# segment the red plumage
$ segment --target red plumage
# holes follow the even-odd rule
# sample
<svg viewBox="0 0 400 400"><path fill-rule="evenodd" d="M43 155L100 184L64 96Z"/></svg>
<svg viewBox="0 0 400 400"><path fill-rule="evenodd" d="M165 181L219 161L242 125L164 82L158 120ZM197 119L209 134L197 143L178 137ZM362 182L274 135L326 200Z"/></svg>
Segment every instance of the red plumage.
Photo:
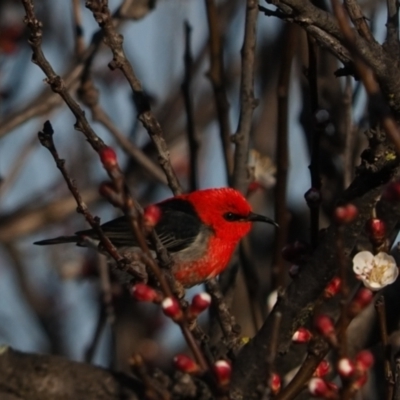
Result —
<svg viewBox="0 0 400 400"><path fill-rule="evenodd" d="M155 205L160 211L160 219L155 221L154 228L161 241L170 253L174 261L172 272L178 281L186 287L196 285L216 276L225 269L238 242L250 231L252 222L259 221L275 224L271 219L253 213L250 205L241 193L231 188L201 190L167 199ZM122 248L134 248L137 252L137 246L129 225L123 216L102 225L103 231L116 246ZM84 245L83 237L97 239L96 233L92 230L77 232L75 236L70 236L41 241L35 244L53 244L69 242L74 242L80 245Z"/></svg>

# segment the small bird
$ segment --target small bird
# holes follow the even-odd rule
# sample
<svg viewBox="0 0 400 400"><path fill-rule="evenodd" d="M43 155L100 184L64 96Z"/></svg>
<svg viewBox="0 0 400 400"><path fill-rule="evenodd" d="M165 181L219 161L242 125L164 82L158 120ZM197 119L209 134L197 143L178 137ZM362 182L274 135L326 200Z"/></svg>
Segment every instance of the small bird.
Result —
<svg viewBox="0 0 400 400"><path fill-rule="evenodd" d="M250 204L241 193L231 188L217 188L196 191L167 199L154 205L160 211L159 216L155 222L154 229L162 243L172 256L174 262L172 271L176 279L185 287L190 287L204 282L220 274L227 266L237 244L250 230L253 222L259 221L277 225L272 219L252 212ZM123 216L101 225L103 232L117 248L127 248L138 249L138 245L130 227L128 220ZM92 229L75 232L75 236L63 236L33 243L39 245L46 245L64 243L75 243L79 246L87 246L87 239L98 240L98 234Z"/></svg>

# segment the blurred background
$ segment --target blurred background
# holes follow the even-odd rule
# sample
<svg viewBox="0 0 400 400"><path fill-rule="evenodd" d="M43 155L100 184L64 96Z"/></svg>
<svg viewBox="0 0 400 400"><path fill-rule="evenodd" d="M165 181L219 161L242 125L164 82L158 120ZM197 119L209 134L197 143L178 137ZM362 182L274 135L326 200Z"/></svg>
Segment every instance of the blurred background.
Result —
<svg viewBox="0 0 400 400"><path fill-rule="evenodd" d="M69 109L48 88L41 70L31 62L31 50L27 42L28 34L23 23L24 10L18 0L1 0L0 8L0 342L25 351L60 354L76 360L88 360L100 365L126 368L126 356L139 349L147 361L155 364L168 363L174 353L184 345L179 331L173 327L154 305L135 304L124 289L115 282L112 288L115 322L112 330L103 303L104 289L99 278L104 263L96 253L70 245L38 248L32 244L35 240L72 233L87 227L84 218L76 213L76 205L50 155L38 142L37 134L47 119L54 127L57 148L91 211L104 222L119 215L113 206L103 201L98 194L99 183L107 178L97 155L86 142L83 135L74 129L75 120ZM192 0L135 0L122 18L116 18L118 28L124 37L124 49L152 103L153 110L163 129L171 154L172 164L185 190L191 190L187 121L181 86L184 80L185 22L191 26L190 45L193 59L190 93L193 107L195 134L199 145L196 188L222 187L228 184L211 81L207 75L210 66L208 47L209 32L205 2ZM107 68L112 58L109 48L102 44L95 51L90 68L91 78L99 93L97 113L83 104L79 96L81 60L99 27L91 14L79 0L63 1L39 0L35 2L37 17L43 22L43 51L56 72L68 82L70 90L79 100L97 134L116 151L133 193L143 206L172 195L157 164L157 155L145 131L137 120L131 90L121 73ZM310 136L314 122L307 72L307 36L297 27L290 33L288 26L277 19L260 14L258 24L255 95L260 102L255 111L251 140L252 157L249 164L255 168L256 185L248 196L255 210L273 217L276 161L277 113L277 86L283 54L289 40L295 42L289 96L289 158L287 206L290 215L287 241L308 237L308 210L303 195L310 187ZM354 166L365 143L365 95L358 83L333 76L340 64L322 49L318 54L318 79L319 107L328 110L330 117L320 144L323 197L321 227L326 225L336 197L348 185L352 169L344 165ZM230 130L233 134L238 127L241 60L245 9L242 0L217 1L219 22L224 48L225 83L229 105ZM244 248L252 257L252 289L265 304L273 286L271 279L274 232L270 227L256 226ZM254 334L254 321L247 311L248 293L240 272L232 309L245 336ZM383 1L362 2L364 13L369 16L378 42L383 40ZM146 168L133 155L142 153L152 168ZM110 0L110 7L113 12L127 1ZM76 19L81 20L82 39L76 37ZM196 287L189 292L189 297L203 288ZM353 133L351 143L346 135L349 130Z"/></svg>

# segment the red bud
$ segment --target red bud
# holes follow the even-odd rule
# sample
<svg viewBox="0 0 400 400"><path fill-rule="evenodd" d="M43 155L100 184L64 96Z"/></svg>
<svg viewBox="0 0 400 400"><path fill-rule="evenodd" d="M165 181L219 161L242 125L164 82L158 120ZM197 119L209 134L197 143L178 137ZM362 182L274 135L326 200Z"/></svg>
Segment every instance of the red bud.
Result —
<svg viewBox="0 0 400 400"><path fill-rule="evenodd" d="M180 320L182 317L182 312L179 303L177 299L173 297L167 297L161 302L162 309L165 315L166 315L175 321Z"/></svg>
<svg viewBox="0 0 400 400"><path fill-rule="evenodd" d="M338 362L337 370L340 376L344 378L348 378L350 377L354 374L355 370L355 366L353 362L353 361L348 358L341 358Z"/></svg>
<svg viewBox="0 0 400 400"><path fill-rule="evenodd" d="M356 362L356 366L358 370L364 372L371 368L374 363L374 357L372 353L368 350L363 350L357 354L355 358Z"/></svg>
<svg viewBox="0 0 400 400"><path fill-rule="evenodd" d="M334 277L328 284L325 288L324 290L324 294L323 295L325 299L331 298L335 296L340 291L341 283L341 279L338 277Z"/></svg>
<svg viewBox="0 0 400 400"><path fill-rule="evenodd" d="M292 341L297 344L306 343L310 340L312 336L311 332L307 329L303 327L301 327L293 334L292 339Z"/></svg>
<svg viewBox="0 0 400 400"><path fill-rule="evenodd" d="M361 287L363 288L360 288L351 302L349 306L349 315L354 316L358 314L366 307L370 304L374 296L373 292L365 287Z"/></svg>
<svg viewBox="0 0 400 400"><path fill-rule="evenodd" d="M346 224L351 222L356 218L358 214L358 210L356 206L350 203L349 204L335 208L334 217L337 224Z"/></svg>
<svg viewBox="0 0 400 400"><path fill-rule="evenodd" d="M191 374L195 373L199 371L199 367L191 358L187 356L182 354L179 354L174 357L173 361L174 365L175 368L183 372Z"/></svg>
<svg viewBox="0 0 400 400"><path fill-rule="evenodd" d="M115 152L111 147L105 146L99 150L99 156L101 161L103 165L106 169L109 168L115 167L117 164L117 157Z"/></svg>
<svg viewBox="0 0 400 400"><path fill-rule="evenodd" d="M313 376L320 378L325 377L323 376L327 375L330 370L330 365L328 361L324 359L325 360L322 360L314 372Z"/></svg>
<svg viewBox="0 0 400 400"><path fill-rule="evenodd" d="M162 214L162 212L159 206L155 205L148 205L144 210L143 218L143 222L146 228L153 228L157 225L161 218Z"/></svg>
<svg viewBox="0 0 400 400"><path fill-rule="evenodd" d="M139 301L150 302L160 302L161 300L161 295L152 288L145 284L141 283L136 283L131 289L131 293L134 298Z"/></svg>
<svg viewBox="0 0 400 400"><path fill-rule="evenodd" d="M218 360L214 365L214 372L218 383L223 386L229 384L231 376L232 368L229 362L224 360Z"/></svg>
<svg viewBox="0 0 400 400"><path fill-rule="evenodd" d="M320 204L322 200L321 194L320 190L319 190L315 188L310 188L305 194L304 196L308 206L311 208L318 207Z"/></svg>
<svg viewBox="0 0 400 400"><path fill-rule="evenodd" d="M377 243L379 244L383 242L386 236L386 224L380 219L376 218L372 218L366 222L366 230L370 238L370 239L373 243Z"/></svg>
<svg viewBox="0 0 400 400"><path fill-rule="evenodd" d="M315 318L314 322L314 326L317 332L323 337L329 341L332 345L336 345L337 344L337 340L335 332L335 328L333 322L331 318L325 315L320 315Z"/></svg>
<svg viewBox="0 0 400 400"><path fill-rule="evenodd" d="M274 395L278 394L281 388L281 379L279 375L275 373L272 373L271 376L269 386L272 394Z"/></svg>
<svg viewBox="0 0 400 400"><path fill-rule="evenodd" d="M330 391L331 390L324 380L320 378L312 378L309 382L308 387L310 394L315 397L321 397L325 398L326 396Z"/></svg>
<svg viewBox="0 0 400 400"><path fill-rule="evenodd" d="M399 201L400 199L400 181L396 181L389 184L387 186L382 196L383 199L389 201Z"/></svg>
<svg viewBox="0 0 400 400"><path fill-rule="evenodd" d="M208 293L204 292L195 295L192 300L192 302L189 308L189 311L190 315L194 317L198 315L209 307L211 303L211 297Z"/></svg>

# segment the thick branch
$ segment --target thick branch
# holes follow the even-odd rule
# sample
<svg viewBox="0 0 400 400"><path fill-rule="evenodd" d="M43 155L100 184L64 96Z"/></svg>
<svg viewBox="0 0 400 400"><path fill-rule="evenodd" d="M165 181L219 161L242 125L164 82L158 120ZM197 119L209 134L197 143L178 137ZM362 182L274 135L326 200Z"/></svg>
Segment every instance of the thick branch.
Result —
<svg viewBox="0 0 400 400"><path fill-rule="evenodd" d="M141 383L129 376L112 372L92 365L75 362L56 356L31 354L19 352L7 347L1 347L0 352L0 398L10 392L20 399L39 400L67 400L71 399L104 400L138 400L144 398L144 391Z"/></svg>

